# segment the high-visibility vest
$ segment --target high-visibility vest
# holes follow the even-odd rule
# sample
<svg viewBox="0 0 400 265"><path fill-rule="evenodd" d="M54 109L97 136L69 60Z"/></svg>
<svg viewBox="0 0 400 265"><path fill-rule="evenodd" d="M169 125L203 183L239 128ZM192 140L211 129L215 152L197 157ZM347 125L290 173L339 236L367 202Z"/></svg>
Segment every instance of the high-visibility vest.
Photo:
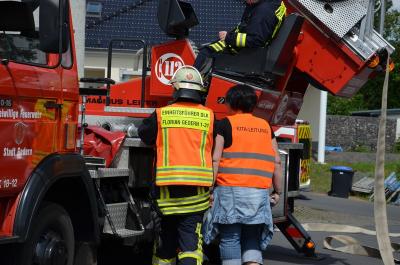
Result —
<svg viewBox="0 0 400 265"><path fill-rule="evenodd" d="M211 153L213 144L213 131L214 115L211 109L195 103L176 103L169 106L157 109L158 133L156 143L157 154L156 177L156 186L179 185L200 186L211 187L213 182L213 174Z"/></svg>
<svg viewBox="0 0 400 265"><path fill-rule="evenodd" d="M235 186L261 188L270 188L272 185L272 179L274 171L275 159L275 152L272 145L271 132L270 126L265 120L256 117L251 114L243 113L245 114L238 114L228 117L230 123L232 128L232 145L224 149L218 170L217 180L217 184L223 186Z"/></svg>

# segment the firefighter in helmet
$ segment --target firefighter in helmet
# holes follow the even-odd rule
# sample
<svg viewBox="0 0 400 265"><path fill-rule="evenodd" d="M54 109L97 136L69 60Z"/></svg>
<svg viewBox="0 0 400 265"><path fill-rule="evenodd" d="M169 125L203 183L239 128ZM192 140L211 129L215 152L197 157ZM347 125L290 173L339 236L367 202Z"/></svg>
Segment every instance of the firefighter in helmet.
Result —
<svg viewBox="0 0 400 265"><path fill-rule="evenodd" d="M189 265L201 265L203 258L201 228L204 212L209 208L210 188L213 184L213 174L211 153L213 144L214 120L214 115L212 110L203 106L203 83L200 73L191 66L183 66L177 70L172 78L171 83L175 90L173 103L165 107L159 108L148 118L144 120L138 131L139 135L143 142L150 145L155 144L156 152L155 195L158 208L161 214L161 232L155 246L155 252L153 256L153 265L166 265L170 264Z"/></svg>
<svg viewBox="0 0 400 265"><path fill-rule="evenodd" d="M202 74L206 73L209 69L213 58L218 54L225 51L233 53L240 52L240 48L254 48L267 46L271 40L276 34L281 25L286 13L286 8L284 4L281 0L246 0L246 6L240 24L233 30L229 32L225 31L219 31L219 40L201 48L193 67L197 68Z"/></svg>

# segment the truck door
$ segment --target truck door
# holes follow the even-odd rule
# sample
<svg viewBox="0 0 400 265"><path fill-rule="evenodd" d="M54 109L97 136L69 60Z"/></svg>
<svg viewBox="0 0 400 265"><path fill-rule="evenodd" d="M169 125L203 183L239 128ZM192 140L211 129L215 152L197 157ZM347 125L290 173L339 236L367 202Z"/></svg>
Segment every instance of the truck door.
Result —
<svg viewBox="0 0 400 265"><path fill-rule="evenodd" d="M75 149L76 145L76 137L78 121L79 91L79 87L76 60L74 60L75 56L74 52L75 52L72 30L70 28L70 36L68 50L63 54L61 63L62 71L62 100L63 100L61 117L60 124L59 128L64 128L60 133L61 137L58 139L61 139L60 144L60 150L70 151Z"/></svg>
<svg viewBox="0 0 400 265"><path fill-rule="evenodd" d="M59 114L57 107L61 92L60 77L59 70L55 67L51 67L55 60L50 55L43 52L39 49L39 15L40 6L38 1L29 2L13 1L0 1L0 16L12 17L12 20L0 22L0 55L2 62L0 69L0 105L0 131L1 136L0 147L0 189L1 195L19 192L33 169L45 156L57 150L55 143L57 136L57 121Z"/></svg>

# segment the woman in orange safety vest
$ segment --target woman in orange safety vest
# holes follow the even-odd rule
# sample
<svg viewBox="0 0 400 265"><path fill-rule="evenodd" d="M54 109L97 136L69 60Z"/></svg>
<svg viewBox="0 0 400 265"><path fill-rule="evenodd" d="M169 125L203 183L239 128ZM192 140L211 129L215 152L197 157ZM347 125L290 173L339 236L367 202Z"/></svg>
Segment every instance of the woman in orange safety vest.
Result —
<svg viewBox="0 0 400 265"><path fill-rule="evenodd" d="M213 157L214 176L216 176L216 185L214 191L212 208L208 214L203 230L205 243L210 243L219 232L220 236L220 252L223 265L263 264L263 260L261 250L265 249L272 237L273 231L273 224L270 203L274 204L278 202L281 191L280 179L282 174L281 164L276 139L268 122L251 114L257 102L257 96L251 87L243 85L233 86L227 93L226 98L228 108L231 115L224 119L218 124ZM273 187L275 191L269 196L269 189Z"/></svg>

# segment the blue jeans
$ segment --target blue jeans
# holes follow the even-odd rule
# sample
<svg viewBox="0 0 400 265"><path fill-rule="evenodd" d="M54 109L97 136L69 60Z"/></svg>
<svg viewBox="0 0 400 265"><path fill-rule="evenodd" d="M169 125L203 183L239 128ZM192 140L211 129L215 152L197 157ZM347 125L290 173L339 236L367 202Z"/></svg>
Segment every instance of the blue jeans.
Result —
<svg viewBox="0 0 400 265"><path fill-rule="evenodd" d="M218 225L220 232L220 252L222 261L222 265L240 265L247 262L255 262L263 265L263 260L260 245L260 239L262 231L262 225L249 225L236 223L234 224L220 224Z"/></svg>

